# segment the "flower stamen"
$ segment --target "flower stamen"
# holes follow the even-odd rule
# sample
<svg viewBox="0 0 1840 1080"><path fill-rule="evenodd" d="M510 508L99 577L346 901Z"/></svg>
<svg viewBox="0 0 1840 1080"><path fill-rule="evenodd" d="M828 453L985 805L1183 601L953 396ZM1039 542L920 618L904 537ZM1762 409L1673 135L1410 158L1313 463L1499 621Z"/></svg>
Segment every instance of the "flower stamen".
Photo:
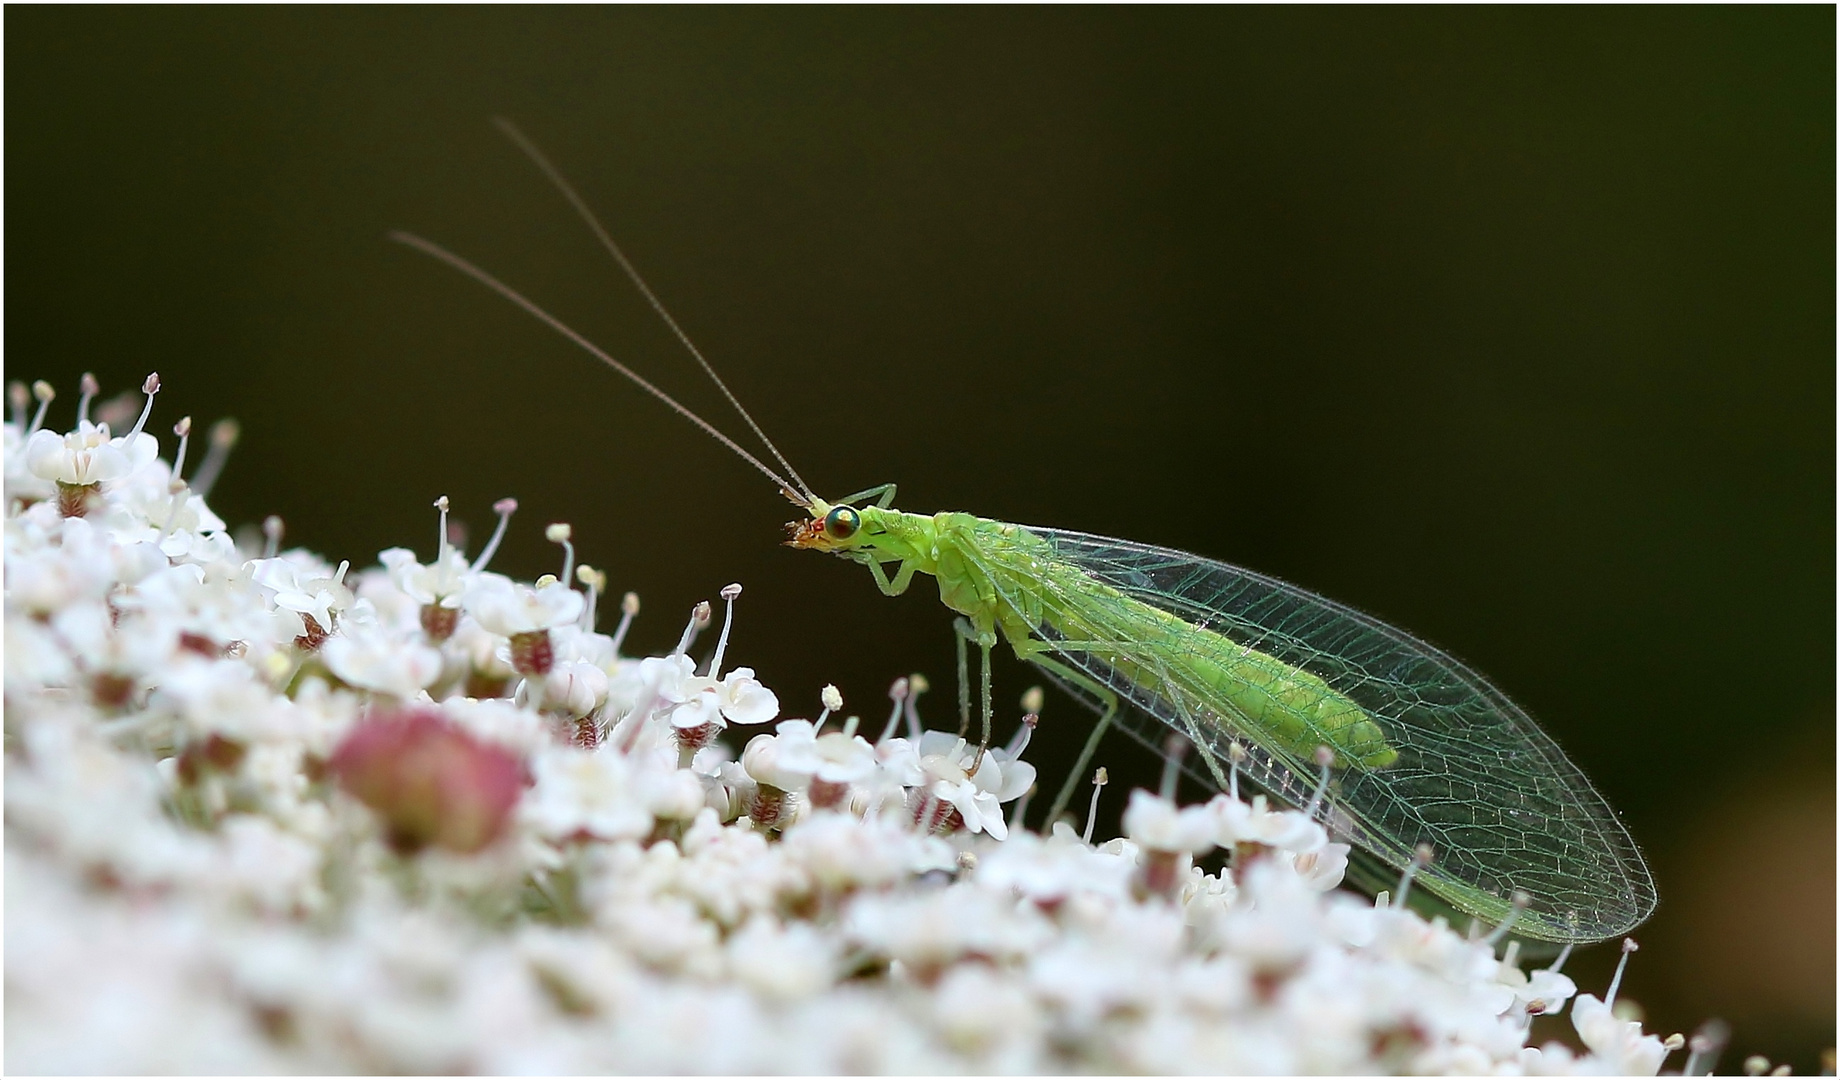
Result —
<svg viewBox="0 0 1840 1080"><path fill-rule="evenodd" d="M1731 1035L1729 1026L1719 1019L1710 1019L1703 1023L1688 1040L1689 1056L1682 1070L1682 1076L1712 1075L1716 1067L1717 1058Z"/></svg>
<svg viewBox="0 0 1840 1080"><path fill-rule="evenodd" d="M1093 790L1089 806L1089 812L1082 835L1082 841L1087 844L1091 844L1095 829L1097 812L1101 793L1110 780L1106 767L1101 766L1096 769L1093 780Z"/></svg>
<svg viewBox="0 0 1840 1080"><path fill-rule="evenodd" d="M843 700L840 692L834 684L827 684L821 691L820 695L822 708L818 718L814 723L814 735L821 732L832 712L842 708ZM854 734L853 728L846 726L846 736Z"/></svg>
<svg viewBox="0 0 1840 1080"><path fill-rule="evenodd" d="M612 637L611 651L616 657L634 620L640 609L640 599L635 592L627 591L622 598L621 605L622 617Z"/></svg>
<svg viewBox="0 0 1840 1080"><path fill-rule="evenodd" d="M140 415L135 424L125 437L125 442L132 442L142 431L150 416L153 405L154 397L160 390L160 382L158 374L154 372L149 374L142 386L142 392L146 397L146 401Z"/></svg>
<svg viewBox="0 0 1840 1080"><path fill-rule="evenodd" d="M903 706L909 691L909 680L905 677L899 677L890 685L889 696L893 704L888 721L877 744L888 742L893 736L896 726L903 714ZM918 732L910 729L910 735L914 741L918 742Z"/></svg>
<svg viewBox="0 0 1840 1080"><path fill-rule="evenodd" d="M175 453L171 474L174 485L180 483L189 445L189 436L192 425L191 417L187 415L175 426L173 432L179 439L179 444ZM88 400L87 394L84 401Z"/></svg>
<svg viewBox="0 0 1840 1080"><path fill-rule="evenodd" d="M711 606L708 601L699 601L693 608L690 618L671 656L681 656L687 654L701 630L708 626L711 616Z"/></svg>
<svg viewBox="0 0 1840 1080"><path fill-rule="evenodd" d="M201 498L207 498L226 463L230 452L240 438L240 425L235 419L225 418L214 423L209 430L206 456L190 484Z"/></svg>
<svg viewBox="0 0 1840 1080"><path fill-rule="evenodd" d="M516 499L507 497L494 503L493 508L499 519L495 529L484 549L469 569L474 573L481 573L496 553L508 529L509 520L518 508ZM445 527L442 533L445 537Z"/></svg>
<svg viewBox="0 0 1840 1080"><path fill-rule="evenodd" d="M1326 745L1319 745L1313 754L1320 770L1318 784L1304 810L1304 816L1313 820L1326 795L1331 777L1331 770L1334 760L1334 751Z"/></svg>
<svg viewBox="0 0 1840 1080"><path fill-rule="evenodd" d="M1510 911L1500 924L1483 939L1485 943L1493 947L1505 937L1521 915L1526 911L1531 902L1531 897L1524 891L1517 889L1512 891ZM1518 946L1518 941L1510 944L1511 949Z"/></svg>
<svg viewBox="0 0 1840 1080"><path fill-rule="evenodd" d="M1432 862L1435 852L1429 843L1420 843L1414 850L1413 858L1402 873L1399 885L1392 900L1392 907L1396 910L1404 910L1409 891L1414 879L1420 871Z"/></svg>
<svg viewBox="0 0 1840 1080"><path fill-rule="evenodd" d="M707 676L713 680L720 680L720 670L725 654L733 624L734 601L742 593L742 586L738 583L732 583L722 588L719 595L725 602L724 624L721 629L716 647L711 657Z"/></svg>
<svg viewBox="0 0 1840 1080"><path fill-rule="evenodd" d="M917 703L920 695L930 689L930 683L923 674L915 673L908 678L908 691L903 704L903 712L906 719L910 738L917 742L920 738L924 729L917 710ZM960 732L960 737L964 738L964 732Z"/></svg>
<svg viewBox="0 0 1840 1080"><path fill-rule="evenodd" d="M36 380L32 385L32 392L39 404L27 431L28 435L39 430L42 426L49 405L56 395L52 386L44 380Z"/></svg>
<svg viewBox="0 0 1840 1080"><path fill-rule="evenodd" d="M1604 1006L1613 1007L1623 978L1630 955L1640 948L1633 938L1625 937L1622 943L1622 953L1610 984L1604 998Z"/></svg>
<svg viewBox="0 0 1840 1080"><path fill-rule="evenodd" d="M565 554L563 569L557 580L569 582L574 574L575 553L572 543L572 528L568 523L558 522L546 526L544 534L546 539L563 547Z"/></svg>
<svg viewBox="0 0 1840 1080"><path fill-rule="evenodd" d="M605 589L607 578L605 574L585 563L576 568L576 579L587 587L587 597L579 624L584 632L593 632L597 620L597 607L599 597Z"/></svg>
<svg viewBox="0 0 1840 1080"><path fill-rule="evenodd" d="M85 372L80 379L80 387L81 395L78 408L77 420L79 426L88 422L90 406L93 399L99 392L99 385L93 373Z"/></svg>

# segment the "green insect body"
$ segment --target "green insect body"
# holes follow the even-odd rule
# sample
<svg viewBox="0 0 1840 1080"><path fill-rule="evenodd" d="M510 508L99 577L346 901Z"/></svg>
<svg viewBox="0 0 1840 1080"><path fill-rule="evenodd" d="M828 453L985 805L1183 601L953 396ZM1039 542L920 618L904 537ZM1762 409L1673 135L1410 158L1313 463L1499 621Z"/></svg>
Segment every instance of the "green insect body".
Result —
<svg viewBox="0 0 1840 1080"><path fill-rule="evenodd" d="M921 515L868 506L858 511L862 525L848 538L834 542L830 549L862 556L875 566L882 559L901 563L895 579L917 572L936 577L944 605L968 617L979 634L998 628L1021 660L1040 662L1048 648L1042 639L1045 630L1057 641L1089 642L1124 679L1149 686L1161 682L1186 688L1208 718L1234 718L1247 730L1230 733L1266 745L1274 744L1306 761L1320 745L1334 752L1333 767L1382 768L1398 758L1378 725L1358 706L1315 675L1133 598L1054 557L1050 545L1023 527L958 512ZM1023 598L1020 605L1006 602L1005 597Z"/></svg>
<svg viewBox="0 0 1840 1080"><path fill-rule="evenodd" d="M1154 545L950 513L917 516L892 509L893 485L829 502L819 498L771 443L664 308L574 189L523 134L502 121L499 126L551 180L778 462L775 469L529 299L470 262L421 237L399 232L393 238L466 274L535 317L677 412L766 476L808 516L789 525L789 546L835 553L866 565L883 593L900 594L922 573L935 577L943 604L964 616L963 632L982 652L982 737L988 742L991 721L990 650L1001 640L1101 714L1048 814L1063 808L1104 732L1116 725L1153 747L1173 730L1194 745L1197 777L1230 791L1241 777L1287 804L1317 810L1333 835L1352 844L1349 878L1376 892L1415 872L1413 903L1498 924L1512 919L1514 937L1548 943L1597 941L1625 933L1652 913L1657 895L1644 860L1616 815L1589 781L1522 709L1480 675L1440 650L1364 613L1254 571ZM1437 852L1429 866L1414 854L1424 844Z"/></svg>

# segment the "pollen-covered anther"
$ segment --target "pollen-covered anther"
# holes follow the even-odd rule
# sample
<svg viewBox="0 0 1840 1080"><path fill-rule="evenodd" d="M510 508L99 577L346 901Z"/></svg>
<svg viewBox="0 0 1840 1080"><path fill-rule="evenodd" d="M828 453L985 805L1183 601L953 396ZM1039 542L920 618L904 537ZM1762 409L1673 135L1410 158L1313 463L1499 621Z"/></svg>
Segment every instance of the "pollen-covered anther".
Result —
<svg viewBox="0 0 1840 1080"><path fill-rule="evenodd" d="M518 673L528 678L547 675L554 665L554 646L547 628L512 634L509 638L511 665Z"/></svg>

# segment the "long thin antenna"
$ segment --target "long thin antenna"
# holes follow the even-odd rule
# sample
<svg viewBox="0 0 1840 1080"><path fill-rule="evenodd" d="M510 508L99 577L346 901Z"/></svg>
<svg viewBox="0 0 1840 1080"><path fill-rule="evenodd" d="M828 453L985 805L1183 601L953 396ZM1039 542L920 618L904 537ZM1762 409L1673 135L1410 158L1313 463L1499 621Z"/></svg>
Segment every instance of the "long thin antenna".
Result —
<svg viewBox="0 0 1840 1080"><path fill-rule="evenodd" d="M557 318L484 270L432 242L405 231L395 230L388 234L390 239L420 251L471 277L539 319L696 425L775 482L783 494L796 504L807 507L811 506L812 496L800 493L782 477L698 415L643 378Z"/></svg>
<svg viewBox="0 0 1840 1080"><path fill-rule="evenodd" d="M664 322L712 380L756 436L803 492L808 502L814 497L812 491L751 416L647 284L592 210L563 175L531 140L507 118L495 117L493 122L539 169L567 200Z"/></svg>

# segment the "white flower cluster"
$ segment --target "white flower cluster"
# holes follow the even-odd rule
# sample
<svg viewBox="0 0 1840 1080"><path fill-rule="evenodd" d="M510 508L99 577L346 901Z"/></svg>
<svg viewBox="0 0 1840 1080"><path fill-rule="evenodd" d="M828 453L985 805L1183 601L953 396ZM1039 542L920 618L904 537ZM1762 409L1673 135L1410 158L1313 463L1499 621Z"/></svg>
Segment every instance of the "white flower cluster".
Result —
<svg viewBox="0 0 1840 1080"><path fill-rule="evenodd" d="M1196 1072L1655 1073L1672 1048L1585 994L1571 1014L1587 1053L1527 1045L1531 1016L1561 1012L1576 988L1554 969L1525 973L1489 943L1337 889L1349 852L1306 815L1222 796L1200 807L1133 792L1123 837L1095 846L1061 823L1045 838L1004 815L1036 782L1025 752L1032 714L1009 746L982 750L951 732L923 731L912 701L921 687L900 682L886 730L871 743L828 687L818 721L785 719L732 758L718 738L727 726L773 722L780 703L746 668L721 671L739 586L728 587L721 640L700 672L689 651L712 613L702 604L671 655L628 660L619 647L638 605L629 593L615 634L594 630L603 575L574 565L565 526L549 533L570 552L561 578L515 582L465 558L441 536L430 564L399 548L358 574L302 551L241 551L181 474L185 440L169 465L142 421L122 437L88 420L88 379L77 428L62 437L27 415L22 387L5 430L6 1062L16 1072ZM1230 854L1218 873L1194 864L1218 848Z"/></svg>

